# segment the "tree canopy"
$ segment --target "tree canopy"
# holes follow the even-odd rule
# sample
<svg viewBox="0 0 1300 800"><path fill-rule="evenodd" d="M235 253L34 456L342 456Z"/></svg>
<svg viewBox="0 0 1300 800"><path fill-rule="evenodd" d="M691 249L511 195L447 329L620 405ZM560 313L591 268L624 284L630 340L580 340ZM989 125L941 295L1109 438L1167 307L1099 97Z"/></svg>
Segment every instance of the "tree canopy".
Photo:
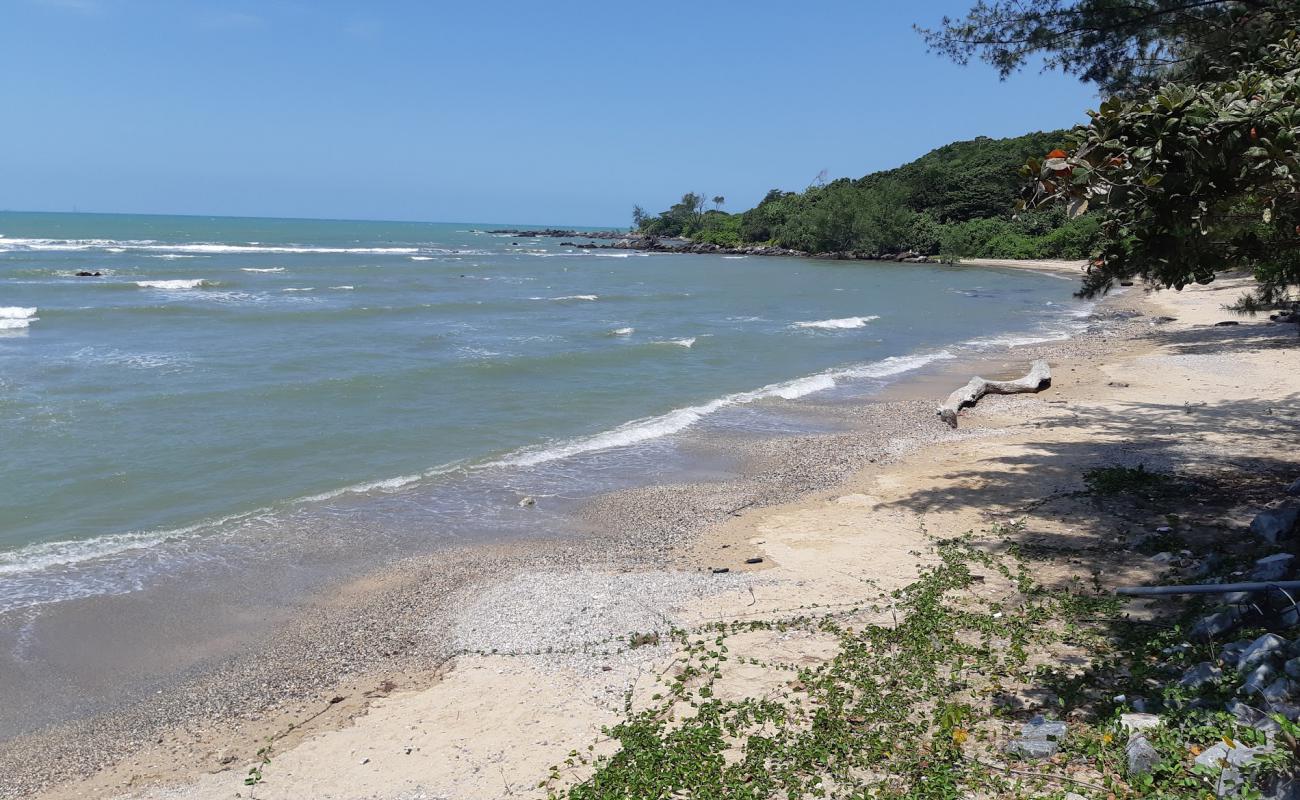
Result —
<svg viewBox="0 0 1300 800"><path fill-rule="evenodd" d="M932 48L964 64L974 55L995 65L1004 77L1039 55L1048 68L1056 67L1098 83L1111 94L1070 137L1070 144L1028 161L1020 172L1028 181L1021 208L1066 207L1072 216L1100 207L1102 215L1099 256L1089 270L1081 294L1103 293L1118 280L1140 275L1157 286L1181 288L1192 282L1208 283L1222 270L1251 269L1260 283L1258 291L1242 300L1248 310L1281 301L1300 280L1300 58L1300 4L1290 0L1043 0L1036 3L980 0L964 20L945 19L939 29L922 31Z"/></svg>
<svg viewBox="0 0 1300 800"><path fill-rule="evenodd" d="M931 50L964 65L974 57L994 66L1003 78L1039 60L1044 69L1058 69L1098 85L1105 94L1124 94L1147 90L1176 75L1206 78L1222 72L1223 67L1237 66L1275 41L1278 22L1292 16L1295 3L1288 0L1006 0L979 0L964 18L943 18L938 28L917 27Z"/></svg>

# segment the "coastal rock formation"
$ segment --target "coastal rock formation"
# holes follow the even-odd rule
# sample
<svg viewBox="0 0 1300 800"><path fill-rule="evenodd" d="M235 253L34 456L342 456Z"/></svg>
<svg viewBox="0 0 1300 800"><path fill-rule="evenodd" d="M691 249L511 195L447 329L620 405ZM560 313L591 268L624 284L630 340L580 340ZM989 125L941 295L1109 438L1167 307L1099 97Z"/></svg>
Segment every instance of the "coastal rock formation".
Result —
<svg viewBox="0 0 1300 800"><path fill-rule="evenodd" d="M963 387L953 392L937 411L938 416L952 428L957 428L957 417L960 409L975 405L981 397L987 394L1006 394L1039 392L1050 385L1051 379L1050 368L1046 361L1037 360L1033 364L1028 374L1019 379L1008 381L990 381L977 376Z"/></svg>
<svg viewBox="0 0 1300 800"><path fill-rule="evenodd" d="M808 257L831 260L869 260L911 263L936 263L938 258L910 251L894 253L870 253L859 251L810 252L769 245L750 245L731 247L705 242L696 242L688 239L655 237L636 232L600 231L590 232L554 229L528 230L499 229L488 232L496 234L517 236L521 238L556 238L564 240L558 244L586 250L601 249L644 251L662 253L794 257ZM609 243L574 241L583 238L594 240L604 240Z"/></svg>

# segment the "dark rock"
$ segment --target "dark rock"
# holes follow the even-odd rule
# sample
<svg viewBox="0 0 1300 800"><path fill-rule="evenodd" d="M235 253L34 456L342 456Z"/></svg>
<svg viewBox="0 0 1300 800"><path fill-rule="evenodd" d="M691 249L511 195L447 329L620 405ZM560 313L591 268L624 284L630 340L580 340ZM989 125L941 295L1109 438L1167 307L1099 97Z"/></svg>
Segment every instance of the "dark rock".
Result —
<svg viewBox="0 0 1300 800"><path fill-rule="evenodd" d="M1187 670L1179 681L1179 686L1195 691L1206 685L1216 682L1221 678L1223 674L1220 668L1209 662L1202 662Z"/></svg>
<svg viewBox="0 0 1300 800"><path fill-rule="evenodd" d="M1125 280L1120 282L1121 287L1130 287L1134 285L1134 282L1130 280Z"/></svg>
<svg viewBox="0 0 1300 800"><path fill-rule="evenodd" d="M715 567L711 569L713 574L720 574L729 573L729 567Z"/></svg>
<svg viewBox="0 0 1300 800"><path fill-rule="evenodd" d="M764 559L761 557L753 557L745 560L745 564L759 564L764 562Z"/></svg>
<svg viewBox="0 0 1300 800"><path fill-rule="evenodd" d="M1284 703L1291 697L1293 686L1289 678L1284 676L1278 678L1260 691L1260 695L1271 708L1280 703Z"/></svg>
<svg viewBox="0 0 1300 800"><path fill-rule="evenodd" d="M1262 800L1300 800L1300 773L1293 770L1270 778L1263 789Z"/></svg>
<svg viewBox="0 0 1300 800"><path fill-rule="evenodd" d="M1295 555L1287 553L1280 553L1255 560L1255 566L1249 574L1248 580L1255 582L1268 582L1281 580L1288 576L1294 568Z"/></svg>
<svg viewBox="0 0 1300 800"><path fill-rule="evenodd" d="M1217 638L1235 629L1241 622L1243 615L1241 611L1235 608L1227 608L1203 617L1195 624L1190 632L1190 637L1198 639Z"/></svg>
<svg viewBox="0 0 1300 800"><path fill-rule="evenodd" d="M1251 533L1269 543L1274 544L1289 539L1294 535L1297 524L1300 519L1300 503L1289 501L1280 507L1263 511L1256 515L1250 526Z"/></svg>
<svg viewBox="0 0 1300 800"><path fill-rule="evenodd" d="M98 271L81 271L77 271L74 276L81 277L98 277L102 276L102 272Z"/></svg>
<svg viewBox="0 0 1300 800"><path fill-rule="evenodd" d="M1127 761L1127 773L1130 777L1144 775L1151 772L1160 760L1160 754L1152 744L1143 736L1137 735L1130 739L1125 749Z"/></svg>
<svg viewBox="0 0 1300 800"><path fill-rule="evenodd" d="M1235 320L1227 320L1215 323L1216 328L1217 327L1236 326L1240 325L1240 322Z"/></svg>
<svg viewBox="0 0 1300 800"><path fill-rule="evenodd" d="M1289 495L1296 496L1300 496L1300 479L1297 479L1290 484L1285 491Z"/></svg>
<svg viewBox="0 0 1300 800"><path fill-rule="evenodd" d="M1236 699L1232 699L1226 703L1226 710L1242 725L1254 728L1268 735L1278 732L1281 728L1279 724L1266 713Z"/></svg>
<svg viewBox="0 0 1300 800"><path fill-rule="evenodd" d="M1245 680L1241 686L1242 692L1248 695L1257 693L1262 694L1266 688L1272 683L1277 676L1277 671L1271 664L1263 663L1247 673Z"/></svg>

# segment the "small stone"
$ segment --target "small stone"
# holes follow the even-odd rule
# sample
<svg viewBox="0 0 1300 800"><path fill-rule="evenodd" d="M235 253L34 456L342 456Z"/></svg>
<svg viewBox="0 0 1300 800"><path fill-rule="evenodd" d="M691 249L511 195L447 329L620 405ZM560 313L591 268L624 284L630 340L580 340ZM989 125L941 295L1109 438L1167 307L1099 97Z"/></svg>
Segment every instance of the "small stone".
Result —
<svg viewBox="0 0 1300 800"><path fill-rule="evenodd" d="M1296 479L1285 490L1288 495L1296 496L1300 496L1300 479Z"/></svg>
<svg viewBox="0 0 1300 800"><path fill-rule="evenodd" d="M1028 759L1045 759L1055 755L1060 746L1057 742L1044 739L1028 739L1018 738L1011 741L1005 749L1008 754Z"/></svg>
<svg viewBox="0 0 1300 800"><path fill-rule="evenodd" d="M1168 564L1177 560L1178 556L1171 552L1165 551L1156 554L1150 557L1151 561L1161 564Z"/></svg>
<svg viewBox="0 0 1300 800"><path fill-rule="evenodd" d="M711 571L714 574L720 574L729 573L729 567L713 567Z"/></svg>
<svg viewBox="0 0 1300 800"><path fill-rule="evenodd" d="M1284 665L1284 672L1289 676L1293 678L1300 678L1300 656L1286 661Z"/></svg>
<svg viewBox="0 0 1300 800"><path fill-rule="evenodd" d="M1159 726L1161 722L1159 717L1153 714L1147 713L1126 713L1121 715L1120 720L1121 729L1127 732L1132 733L1145 730Z"/></svg>
<svg viewBox="0 0 1300 800"><path fill-rule="evenodd" d="M369 763L370 759L368 757L360 760L359 764L361 765L365 765Z"/></svg>
<svg viewBox="0 0 1300 800"><path fill-rule="evenodd" d="M1240 325L1240 322L1235 320L1227 320L1223 321L1217 322L1216 321L1215 326L1221 327L1236 326Z"/></svg>
<svg viewBox="0 0 1300 800"><path fill-rule="evenodd" d="M1026 758L1037 759L1046 758L1055 754L1059 748L1059 743L1065 738L1067 731L1067 723L1060 721L1048 720L1040 715L1035 717L1023 726L1020 736L1010 742L1006 748L1008 753Z"/></svg>
<svg viewBox="0 0 1300 800"><path fill-rule="evenodd" d="M1237 663L1237 672L1243 672L1252 669L1258 665L1275 657L1280 657L1285 653L1288 641L1272 633L1266 633L1254 640L1242 653Z"/></svg>
<svg viewBox="0 0 1300 800"><path fill-rule="evenodd" d="M518 503L518 507L530 507L536 505L536 499L530 496L528 496L521 499Z"/></svg>
<svg viewBox="0 0 1300 800"><path fill-rule="evenodd" d="M1125 749L1127 760L1127 775L1132 776L1138 776L1151 773L1160 760L1160 754L1152 744L1143 736L1137 735L1130 739Z"/></svg>
<svg viewBox="0 0 1300 800"><path fill-rule="evenodd" d="M1291 538L1294 534L1297 523L1300 519L1300 503L1289 502L1275 509L1270 509L1260 512L1250 524L1250 532L1272 545Z"/></svg>
<svg viewBox="0 0 1300 800"><path fill-rule="evenodd" d="M1184 688L1195 691L1206 685L1216 682L1222 677L1222 670L1210 662L1202 662L1187 670L1179 681L1179 685Z"/></svg>
<svg viewBox="0 0 1300 800"><path fill-rule="evenodd" d="M761 557L752 557L745 560L745 564L759 564L764 562L764 559Z"/></svg>

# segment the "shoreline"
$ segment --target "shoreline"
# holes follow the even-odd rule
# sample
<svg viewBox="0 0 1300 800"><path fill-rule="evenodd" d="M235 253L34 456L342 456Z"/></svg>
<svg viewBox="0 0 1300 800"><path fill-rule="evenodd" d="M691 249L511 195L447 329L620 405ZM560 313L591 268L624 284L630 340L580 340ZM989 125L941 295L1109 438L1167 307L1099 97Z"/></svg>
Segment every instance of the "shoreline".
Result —
<svg viewBox="0 0 1300 800"><path fill-rule="evenodd" d="M938 256L913 252L885 253L870 253L858 251L811 252L761 244L743 244L732 247L680 238L650 236L634 231L586 231L548 228L544 229L498 229L481 231L488 234L524 238L536 238L609 240L609 244L599 244L594 241L583 243L564 241L559 244L585 250L599 249L641 251L668 254L689 254L806 258L822 260L853 260L957 266L996 267L1054 273L1065 273L1079 278L1087 260L1041 259L1033 260L1017 259L960 258L955 261L945 261Z"/></svg>
<svg viewBox="0 0 1300 800"><path fill-rule="evenodd" d="M944 443L993 437L1004 431L982 426L985 420L1008 414L1014 420L1034 399L987 399L951 437L933 417L933 386L961 373L970 376L970 360L938 364L930 375L911 376L892 385L885 395L852 410L860 422L852 433L782 438L763 442L749 453L744 479L726 484L659 485L608 496L591 504L588 517L606 530L592 548L591 536L578 541L550 543L550 551L534 541L487 554L482 577L464 560L459 584L441 593L427 591L437 572L416 558L380 575L353 582L334 604L335 619L355 619L362 608L371 610L371 625L360 638L381 638L386 626L413 635L399 657L383 655L311 702L272 700L273 713L234 725L235 731L215 735L212 724L190 724L188 732L164 732L160 740L129 757L130 746L109 754L84 747L74 758L119 761L80 788L102 793L123 792L148 782L173 783L214 768L233 782L250 753L247 747L321 706L329 710L306 730L312 734L341 726L393 691L433 690L443 673L442 665L459 653L495 650L458 630L451 609L457 601L474 608L471 596L514 584L516 593L528 594L528 579L543 572L659 575L667 567L694 579L664 578L654 597L665 604L699 589L698 604L716 603L716 596L750 590L772 563L747 566L738 545L722 540L781 505L797 504L877 470ZM1071 340L1021 347L979 361L980 366L1029 361L1040 354L1067 362L1133 350L1133 343L1114 339L1149 328L1149 320L1115 318L1110 333L1102 330ZM67 756L54 740L32 738L0 757L0 771L25 766L31 779L40 758ZM446 613L449 640L460 644L435 655L427 629L431 594L437 594ZM660 652L642 647L635 665L621 664L605 674L607 685L617 686ZM93 727L64 732L65 739L141 737L142 730L113 732ZM308 644L332 628L329 613L306 625L296 640ZM1127 303L1143 304L1146 299L1120 296L1097 309L1104 315ZM406 603L411 616L398 624L378 619ZM935 426L935 436L907 437L928 420ZM262 664L261 674L285 673L285 664ZM68 786L45 796L78 796L78 786ZM604 625L607 633L630 621L615 616ZM715 576L703 570L726 565L735 575ZM1057 374L1057 391L1080 380ZM521 641L538 644L535 634L512 640L516 651ZM286 747L304 735L300 726L292 738L278 740ZM450 674L461 672L479 668L462 664ZM611 542L608 529L622 532ZM502 656L474 656L491 661ZM337 695L343 702L326 703Z"/></svg>

